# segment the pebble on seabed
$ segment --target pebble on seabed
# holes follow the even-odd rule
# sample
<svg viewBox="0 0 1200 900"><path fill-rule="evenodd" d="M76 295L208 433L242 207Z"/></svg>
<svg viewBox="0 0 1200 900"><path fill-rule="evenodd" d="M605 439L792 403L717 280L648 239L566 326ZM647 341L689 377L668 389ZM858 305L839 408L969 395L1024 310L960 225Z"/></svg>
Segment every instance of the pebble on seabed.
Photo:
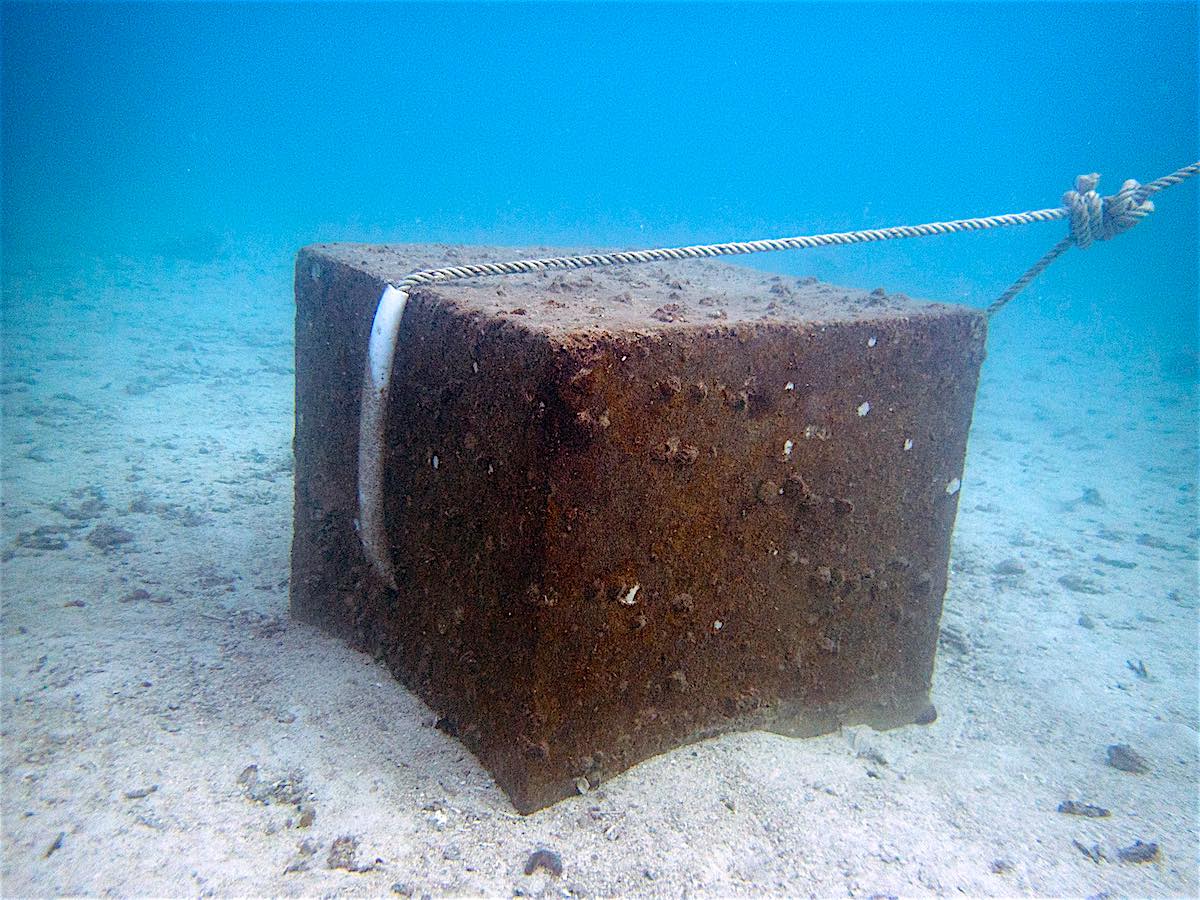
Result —
<svg viewBox="0 0 1200 900"><path fill-rule="evenodd" d="M531 875L539 868L543 869L555 877L561 876L563 869L561 858L557 852L544 848L538 848L530 854L525 864L524 871L526 875Z"/></svg>

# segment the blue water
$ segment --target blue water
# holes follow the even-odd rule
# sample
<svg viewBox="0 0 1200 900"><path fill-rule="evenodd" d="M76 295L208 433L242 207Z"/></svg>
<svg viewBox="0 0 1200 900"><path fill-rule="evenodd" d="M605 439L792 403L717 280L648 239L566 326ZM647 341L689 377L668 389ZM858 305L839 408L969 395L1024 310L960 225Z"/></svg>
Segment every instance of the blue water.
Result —
<svg viewBox="0 0 1200 900"><path fill-rule="evenodd" d="M1198 157L1196 4L386 5L4 4L3 135L5 255L232 252L253 243L283 250L314 240L388 240L645 246L844 230L1055 206L1077 173L1099 171L1109 192L1130 176L1146 182ZM1068 255L1040 285L1059 316L1090 317L1093 304L1115 319L1195 340L1197 291L1195 187L1163 196L1152 222L1110 245ZM753 260L754 264L965 302L986 302L1063 233L1058 223L999 233Z"/></svg>
<svg viewBox="0 0 1200 900"><path fill-rule="evenodd" d="M1133 177L1145 183L1200 158L1197 3L613 4L31 4L0 1L0 170L3 285L0 589L2 879L12 896L389 892L500 896L558 888L579 895L1197 895L1198 675L1198 379L1200 177L1157 195L1154 214L1114 241L1067 253L992 323L960 498L934 691L940 719L927 726L799 741L744 736L647 762L593 794L519 822L492 782L373 661L287 619L293 423L292 261L299 246L324 240L640 248L842 231L1056 207L1078 173L1100 172L1102 194ZM1067 232L1063 222L979 233L740 258L739 264L983 307ZM275 775L299 771L318 796L317 827L301 835L278 805L242 796L239 776L252 763ZM373 872L330 872L326 849L347 832L386 862ZM519 875L530 848L542 844L563 850L564 880ZM1120 741L1150 758L1151 774L1134 776L1105 765L1105 748ZM1087 822L1054 811L1067 797L1112 806L1113 817ZM1161 860L1121 864L1116 852L1136 839L1162 843ZM1080 854L1080 841L1103 847L1102 863ZM321 852L295 855L307 834Z"/></svg>

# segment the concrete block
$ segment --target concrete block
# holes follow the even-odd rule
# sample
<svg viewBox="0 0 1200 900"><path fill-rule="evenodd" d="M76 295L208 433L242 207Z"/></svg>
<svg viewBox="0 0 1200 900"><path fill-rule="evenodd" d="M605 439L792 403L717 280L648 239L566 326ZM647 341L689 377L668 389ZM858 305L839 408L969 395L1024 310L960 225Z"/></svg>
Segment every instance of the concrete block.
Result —
<svg viewBox="0 0 1200 900"><path fill-rule="evenodd" d="M808 736L858 722L887 727L933 719L929 691L958 493L985 334L980 311L852 290L709 261L544 273L436 285L413 290L402 324L388 429L385 510L399 590L382 585L371 571L355 533L358 411L369 325L383 285L420 268L563 252L432 246L321 245L303 249L297 260L295 499L291 610L380 658L486 766L520 812L527 813L613 776L650 756L723 731L754 728Z"/></svg>

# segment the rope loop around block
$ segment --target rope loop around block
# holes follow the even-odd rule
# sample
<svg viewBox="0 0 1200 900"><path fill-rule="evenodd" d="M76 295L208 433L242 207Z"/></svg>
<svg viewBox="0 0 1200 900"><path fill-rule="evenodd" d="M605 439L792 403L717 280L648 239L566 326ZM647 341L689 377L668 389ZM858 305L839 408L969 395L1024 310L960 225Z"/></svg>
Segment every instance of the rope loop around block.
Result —
<svg viewBox="0 0 1200 900"><path fill-rule="evenodd" d="M1108 240L1132 227L1154 209L1149 196L1200 173L1200 160L1145 185L1128 179L1114 196L1103 198L1096 192L1099 174L1080 175L1074 189L1065 193L1061 207L985 217L837 233L735 242L462 265L419 271L385 287L377 308L370 334L361 399L358 457L358 490L359 514L356 525L365 554L377 576L394 590L397 584L383 509L386 421L400 324L410 291L421 285L462 279L544 271L691 259L842 245L972 231L1068 219L1071 231L985 309L990 319L1073 244L1083 249L1098 240Z"/></svg>

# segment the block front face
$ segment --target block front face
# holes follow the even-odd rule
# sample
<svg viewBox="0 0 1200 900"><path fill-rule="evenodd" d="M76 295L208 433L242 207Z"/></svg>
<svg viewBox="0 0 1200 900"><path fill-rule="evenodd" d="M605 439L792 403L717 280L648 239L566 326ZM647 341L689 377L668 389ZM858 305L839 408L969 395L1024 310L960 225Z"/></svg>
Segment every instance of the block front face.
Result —
<svg viewBox="0 0 1200 900"><path fill-rule="evenodd" d="M867 295L705 263L439 285L414 292L403 322L389 425L386 511L400 588L395 594L373 581L353 530L358 399L367 328L383 282L424 266L515 255L443 248L368 248L337 245L303 251L297 266L296 534L293 555L293 611L382 656L486 765L522 812L574 793L577 778L605 779L646 757L708 734L750 726L808 735L863 720L884 726L913 721L925 714L960 476L984 337L983 316L968 310Z"/></svg>
<svg viewBox="0 0 1200 900"><path fill-rule="evenodd" d="M926 711L957 493L981 350L977 321L971 313L942 314L811 327L752 325L736 336L716 330L580 344L570 356L585 378L564 374L563 404L584 420L608 422L556 456L551 475L537 701L551 746L570 759L575 773L604 777L655 751L716 731L752 726L808 735L858 721L883 726L912 722Z"/></svg>

